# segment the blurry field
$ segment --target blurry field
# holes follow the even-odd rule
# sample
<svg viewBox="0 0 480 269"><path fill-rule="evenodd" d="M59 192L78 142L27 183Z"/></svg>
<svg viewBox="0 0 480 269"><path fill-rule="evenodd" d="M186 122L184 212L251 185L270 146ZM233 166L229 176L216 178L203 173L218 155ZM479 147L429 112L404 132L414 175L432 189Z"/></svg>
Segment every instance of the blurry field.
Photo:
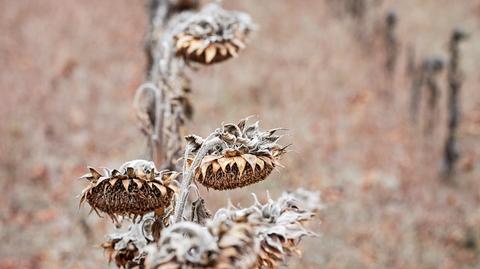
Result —
<svg viewBox="0 0 480 269"><path fill-rule="evenodd" d="M225 204L228 197L238 204L247 205L252 202L250 191L264 196L267 188L274 197L284 190L302 187L321 190L325 206L313 228L322 236L302 242L303 258L292 258L291 268L480 268L480 75L480 0L435 0L369 1L363 18L352 16L344 7L345 0L307 0L297 1L275 0L224 0L224 6L248 12L261 28L239 59L193 72L195 116L189 127L191 132L204 136L224 121L235 121L248 115L257 115L266 129L281 126L291 129L284 143L293 143L292 151L282 162L285 167L260 184L231 192L204 192L211 211ZM0 268L106 268L106 259L98 246L112 226L109 220L88 215L88 208L78 209L78 195L85 185L76 178L85 172L86 165L115 167L127 160L143 157L146 142L138 129L131 103L134 91L144 80L143 40L147 23L143 1L121 0L41 0L0 0L0 168ZM462 46L462 67L465 77L461 100L463 112L460 134L461 159L454 182L441 181L439 172L446 127L446 71L438 78L441 88L440 105L434 130L430 135L423 131L425 113L420 114L420 123L413 127L408 120L410 80L405 74L407 46L415 46L417 61L435 54L447 60L448 37L455 26L462 26L472 36ZM383 37L384 16L393 9L398 15L399 55L393 79L386 76Z"/></svg>

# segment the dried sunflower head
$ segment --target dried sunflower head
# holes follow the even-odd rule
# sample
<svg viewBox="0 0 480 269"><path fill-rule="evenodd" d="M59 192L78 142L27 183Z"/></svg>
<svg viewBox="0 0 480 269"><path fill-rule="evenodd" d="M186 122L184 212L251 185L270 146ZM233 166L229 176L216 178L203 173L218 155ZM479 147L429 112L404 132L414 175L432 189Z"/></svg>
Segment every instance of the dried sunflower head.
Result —
<svg viewBox="0 0 480 269"><path fill-rule="evenodd" d="M272 171L277 164L278 158L285 153L285 147L280 146L277 142L281 136L275 133L282 129L274 129L267 131L260 131L258 122L251 125L246 124L246 118L237 124L224 124L222 128L217 129L214 134L223 141L222 145L210 150L202 160L200 165L197 169L195 175L195 179L206 187L218 190L232 189L246 186L264 180ZM187 161L190 166L193 157L204 142L199 136L187 136L187 141L193 148L190 158Z"/></svg>
<svg viewBox="0 0 480 269"><path fill-rule="evenodd" d="M117 247L117 243L121 240L117 239L112 239L114 240L109 240L101 244L101 246L105 251L108 257L109 262L114 261L118 268L142 268L144 260L144 257L140 257L138 249L132 241L128 242L126 246L122 248Z"/></svg>
<svg viewBox="0 0 480 269"><path fill-rule="evenodd" d="M92 208L92 210L105 212L115 220L117 216L142 216L146 213L154 211L162 211L169 206L176 188L176 178L179 173L168 171L162 171L158 172L155 168L153 162L142 160L135 160L124 163L118 170L104 169L103 175L93 168L89 168L90 172L82 177L89 181L88 187L83 190L81 196L80 205L86 200Z"/></svg>
<svg viewBox="0 0 480 269"><path fill-rule="evenodd" d="M259 243L260 247L259 251L256 251L256 261L254 266L249 268L261 268L265 269L278 268L286 259L290 255L300 253L297 246L302 237L315 235L304 228L304 223L314 217L314 213L319 207L319 201L318 194L300 189L294 192L284 193L280 198L275 201L269 198L266 203L261 203L255 198L255 202L252 206L242 209L237 209L230 205L229 208L223 208L218 211L213 218L213 222L229 220L237 222L245 222L255 229L254 238Z"/></svg>
<svg viewBox="0 0 480 269"><path fill-rule="evenodd" d="M193 268L209 268L214 265L218 255L218 248L215 238L210 234L206 228L195 223L189 222L180 222L169 227L163 230L157 247L151 246L147 251L148 253L146 262L147 268L153 269L156 268Z"/></svg>
<svg viewBox="0 0 480 269"><path fill-rule="evenodd" d="M215 236L219 250L219 254L214 268L249 269L256 263L259 247L258 240L255 239L255 226L245 220L239 220L235 221L228 219L223 219L220 221L217 220L213 221L208 225L210 233Z"/></svg>
<svg viewBox="0 0 480 269"><path fill-rule="evenodd" d="M228 219L224 219L208 223L207 228L192 222L181 222L173 225L162 232L161 239L157 247L151 247L148 253L148 257L146 263L148 268L165 268L232 269L249 269L255 264L259 247L254 235L254 227L245 222L236 222Z"/></svg>
<svg viewBox="0 0 480 269"><path fill-rule="evenodd" d="M315 216L314 212L320 207L318 194L300 189L295 192L285 193L276 201L270 200L264 204L256 203L256 206L262 213L259 227L257 231L257 235L260 240L260 250L257 261L257 268L265 268L263 269L277 268L279 264L283 263L287 257L293 254L301 255L301 253L297 246L302 237L315 235L313 233L305 229L303 225L305 222L310 220Z"/></svg>
<svg viewBox="0 0 480 269"><path fill-rule="evenodd" d="M316 194L305 191L285 193L276 201L269 199L267 203L260 203L256 198L254 204L248 208L238 209L231 206L219 210L212 219L208 220L205 227L196 223L184 221L172 225L162 231L158 244L147 246L146 268L199 269L238 269L277 268L290 254L298 252L297 245L302 237L308 235L314 235L303 227L303 222L313 217L313 212L318 206L318 201L315 197Z"/></svg>
<svg viewBox="0 0 480 269"><path fill-rule="evenodd" d="M155 219L153 216L145 216L137 223L132 224L126 232L120 233L110 234L107 241L101 244L101 246L106 253L110 263L111 261L115 261L117 267L124 268L144 268L144 263L146 255L144 248L153 240L151 226Z"/></svg>
<svg viewBox="0 0 480 269"><path fill-rule="evenodd" d="M204 64L211 64L220 62L238 55L238 51L245 48L245 42L247 37L254 27L250 17L244 13L224 10L216 3L212 3L203 8L201 11L191 16L178 28L174 37L177 56L180 56L187 60Z"/></svg>

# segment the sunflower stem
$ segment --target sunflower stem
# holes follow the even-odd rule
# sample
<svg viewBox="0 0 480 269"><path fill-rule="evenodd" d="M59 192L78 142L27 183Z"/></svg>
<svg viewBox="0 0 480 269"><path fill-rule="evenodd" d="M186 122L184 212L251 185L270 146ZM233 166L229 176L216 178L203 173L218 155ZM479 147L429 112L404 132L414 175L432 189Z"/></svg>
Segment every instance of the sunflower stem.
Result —
<svg viewBox="0 0 480 269"><path fill-rule="evenodd" d="M152 132L149 136L149 145L148 154L150 158L156 165L164 161L159 158L163 155L159 153L162 151L162 145L158 144L160 143L159 138L161 134L160 131L163 125L163 117L162 112L164 109L164 105L161 100L164 98L163 93L154 83L144 83L144 84L140 86L135 94L133 103L136 110L141 112L142 108L140 106L140 99L145 92L149 91L153 93L154 97L154 103L155 113L154 124Z"/></svg>
<svg viewBox="0 0 480 269"><path fill-rule="evenodd" d="M188 155L193 148L189 145L187 146L185 152L184 167L183 165L182 180L180 194L177 199L175 205L174 223L178 223L183 219L183 215L189 193L190 188L188 187L191 185L196 169L200 166L201 161L212 148L223 143L221 139L217 137L213 137L206 140L202 145L195 156L192 164L187 170L187 165L185 164L187 161Z"/></svg>

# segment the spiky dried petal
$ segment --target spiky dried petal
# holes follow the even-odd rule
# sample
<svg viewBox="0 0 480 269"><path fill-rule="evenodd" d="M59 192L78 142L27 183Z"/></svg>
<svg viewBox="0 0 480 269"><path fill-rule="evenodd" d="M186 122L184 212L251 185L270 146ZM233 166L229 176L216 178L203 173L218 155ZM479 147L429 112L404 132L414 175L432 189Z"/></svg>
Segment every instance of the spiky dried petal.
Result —
<svg viewBox="0 0 480 269"><path fill-rule="evenodd" d="M207 49L205 51L205 62L208 64L213 60L216 54L216 47L211 45L212 46L207 47Z"/></svg>
<svg viewBox="0 0 480 269"><path fill-rule="evenodd" d="M235 163L239 171L239 175L242 176L245 169L246 163L245 159L242 157L234 157Z"/></svg>

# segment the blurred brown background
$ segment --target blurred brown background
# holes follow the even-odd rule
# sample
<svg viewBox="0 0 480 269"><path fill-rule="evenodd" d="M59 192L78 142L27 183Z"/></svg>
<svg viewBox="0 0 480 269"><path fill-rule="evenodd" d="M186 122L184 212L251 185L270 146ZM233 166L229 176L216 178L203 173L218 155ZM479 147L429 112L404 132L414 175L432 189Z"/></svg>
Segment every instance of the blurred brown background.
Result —
<svg viewBox="0 0 480 269"><path fill-rule="evenodd" d="M261 28L239 58L192 73L194 90L195 118L189 125L191 132L204 136L224 121L234 121L248 115L258 115L264 128L287 127L291 133L284 141L293 143L292 152L281 162L286 166L260 184L232 192L205 192L211 211L225 204L228 196L244 206L252 202L250 191L264 196L266 188L275 196L284 190L302 187L321 190L325 207L312 228L322 236L303 241L304 256L291 259L291 268L480 268L480 93L478 89L480 64L480 0L365 0L365 11L349 9L352 0L247 0L243 1L223 0L226 7L248 12ZM138 129L131 103L134 92L144 79L143 40L146 32L147 20L144 1L120 0L41 0L0 0L0 173L0 268L106 268L106 259L98 246L112 226L109 220L87 215L88 208L78 209L78 197L85 184L75 178L86 172L86 165L116 167L125 161L141 157L145 148L144 138ZM405 72L408 47L414 47L417 63L432 55L448 60L448 41L452 28L462 26L472 36L461 46L462 64L465 78L461 96L463 116L459 132L460 159L454 180L447 182L439 176L446 130L446 72L442 71L438 79L441 91L434 129L429 133L424 131L426 112L422 109L416 127L409 122L409 99L411 79ZM398 15L398 26L395 32L399 42L398 57L393 76L389 78L385 69L386 53L383 28L386 14L392 10Z"/></svg>

